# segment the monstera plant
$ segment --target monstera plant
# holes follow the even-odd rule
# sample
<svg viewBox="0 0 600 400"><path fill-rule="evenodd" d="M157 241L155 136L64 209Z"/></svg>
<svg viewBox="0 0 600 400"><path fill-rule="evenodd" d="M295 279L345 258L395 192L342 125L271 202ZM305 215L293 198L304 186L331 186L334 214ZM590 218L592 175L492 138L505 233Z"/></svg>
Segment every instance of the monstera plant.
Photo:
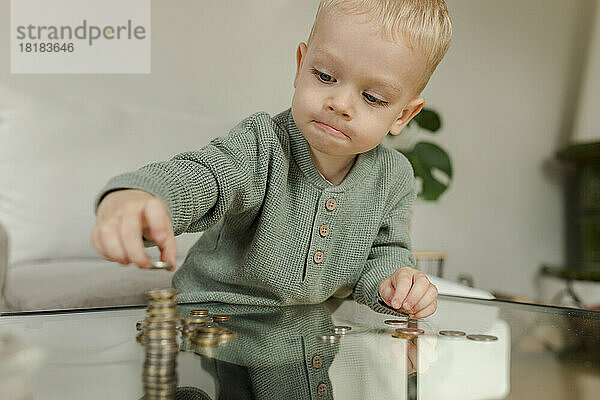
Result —
<svg viewBox="0 0 600 400"><path fill-rule="evenodd" d="M421 186L418 195L419 198L426 201L436 201L448 188L452 179L452 166L450 158L446 151L434 143L426 141L416 141L415 138L422 136L422 133L435 134L441 127L441 120L439 114L432 109L424 108L407 126L407 131L408 140L404 140L403 144L393 147L398 151L405 155L412 165L417 179L421 181ZM404 131L399 137L405 136Z"/></svg>

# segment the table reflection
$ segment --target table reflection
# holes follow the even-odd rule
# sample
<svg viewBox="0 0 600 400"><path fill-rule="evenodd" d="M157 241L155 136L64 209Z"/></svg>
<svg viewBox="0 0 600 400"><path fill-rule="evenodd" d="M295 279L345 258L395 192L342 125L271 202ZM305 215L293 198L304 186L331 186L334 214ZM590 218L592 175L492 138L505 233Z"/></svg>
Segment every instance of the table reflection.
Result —
<svg viewBox="0 0 600 400"><path fill-rule="evenodd" d="M222 328L235 333L235 339L223 343L199 344L182 343L183 353L179 354L180 370L185 370L188 376L192 370L200 376L209 376L213 382L211 393L215 399L325 399L334 398L353 399L376 398L412 399L447 398L503 398L508 392L508 361L510 337L507 324L497 319L499 309L485 305L472 304L464 308L461 314L448 319L434 318L427 320L400 320L392 325L385 323L393 317L374 313L353 302L333 300L319 305L277 308L222 305L205 306L211 314L226 314L231 318L218 324ZM498 340L491 342L475 342L463 337L439 336L439 330L459 328L470 334L493 334ZM184 385L178 388L174 398L197 399L211 398L204 387ZM352 329L335 341L325 343L320 336L330 334L334 326L348 326ZM181 317L188 316L199 305L180 305ZM398 328L419 334L392 335ZM477 323L468 319L473 315L477 315ZM465 395L465 387L470 387L469 394Z"/></svg>
<svg viewBox="0 0 600 400"><path fill-rule="evenodd" d="M402 318L377 313L352 301L333 300L313 306L274 308L208 304L178 305L177 319L195 309L206 309L212 314L227 314L230 318L217 322L221 327L235 333L234 339L212 346L198 346L190 352L176 350L176 398L193 399L263 398L310 399L332 398L343 399L527 399L536 398L559 399L596 399L600 385L600 313L562 308L440 296L437 313L425 320L388 325L385 320ZM83 398L90 400L118 399L141 399L144 395L144 364L147 350L136 340L136 322L144 320L148 312L144 308L127 307L121 309L0 316L0 332L18 339L28 349L38 349L45 354L39 370L24 370L11 355L0 357L0 391L8 387L6 379L28 383L30 397L37 400ZM320 341L317 336L329 333L331 326L349 326L353 329L339 340L331 343ZM393 338L392 334L397 327L422 329L424 333L408 339ZM493 335L498 339L491 342L475 342L465 337L471 334ZM18 367L15 372L29 374L30 380L6 375L6 365ZM462 331L467 335L458 337L440 336L442 330ZM177 333L177 349L186 349L181 340L183 325Z"/></svg>

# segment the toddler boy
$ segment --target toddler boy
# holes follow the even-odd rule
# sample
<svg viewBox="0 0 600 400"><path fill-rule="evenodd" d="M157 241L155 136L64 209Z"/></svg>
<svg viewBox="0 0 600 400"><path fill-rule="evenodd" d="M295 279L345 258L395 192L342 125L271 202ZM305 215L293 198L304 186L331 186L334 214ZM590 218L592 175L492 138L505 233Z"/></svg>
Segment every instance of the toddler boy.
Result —
<svg viewBox="0 0 600 400"><path fill-rule="evenodd" d="M145 269L152 263L144 250L144 239L159 246L162 260L176 265L175 234L205 231L174 276L172 285L180 291L179 300L193 302L215 301L238 304L285 305L320 303L332 296L353 298L379 312L388 312L382 302L417 319L431 315L437 307L437 290L422 272L415 270L408 231L409 211L416 196L412 166L402 154L380 144L388 132L396 136L424 106L424 99L419 96L450 44L451 24L444 0L322 0L308 42L298 45L296 74L291 108L273 117L263 112L255 113L235 126L227 136L214 139L202 149L178 154L168 161L154 163L111 179L96 200L97 224L92 234L92 243L99 253L126 266L132 262Z"/></svg>

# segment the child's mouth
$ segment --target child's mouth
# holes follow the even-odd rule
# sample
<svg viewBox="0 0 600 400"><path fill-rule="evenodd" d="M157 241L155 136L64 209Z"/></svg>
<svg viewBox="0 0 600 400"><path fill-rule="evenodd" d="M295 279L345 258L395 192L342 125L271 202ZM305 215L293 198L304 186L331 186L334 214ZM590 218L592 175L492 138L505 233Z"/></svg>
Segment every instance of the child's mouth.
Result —
<svg viewBox="0 0 600 400"><path fill-rule="evenodd" d="M344 133L326 124L316 121L314 122L323 130L330 133L335 135L347 137Z"/></svg>

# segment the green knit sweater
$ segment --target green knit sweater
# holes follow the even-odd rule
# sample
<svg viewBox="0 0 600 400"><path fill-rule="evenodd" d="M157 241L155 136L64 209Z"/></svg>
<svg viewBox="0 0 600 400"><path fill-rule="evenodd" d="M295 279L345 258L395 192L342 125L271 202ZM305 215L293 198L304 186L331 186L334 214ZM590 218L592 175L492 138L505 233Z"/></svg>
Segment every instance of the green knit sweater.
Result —
<svg viewBox="0 0 600 400"><path fill-rule="evenodd" d="M331 297L351 297L379 312L390 312L378 302L378 285L399 267L415 265L408 232L409 212L416 195L412 166L402 154L381 144L367 152L359 154L352 169L341 184L334 186L324 179L313 163L307 142L295 124L290 108L274 117L262 112L251 115L233 128L228 136L216 138L200 150L181 153L166 161L149 164L134 172L122 174L111 179L95 200L96 209L103 196L111 191L124 188L142 189L162 199L168 208L175 234L206 231L188 253L184 262L173 277L173 286L180 291L179 300L189 302L213 301L237 304L288 305L320 303Z"/></svg>

